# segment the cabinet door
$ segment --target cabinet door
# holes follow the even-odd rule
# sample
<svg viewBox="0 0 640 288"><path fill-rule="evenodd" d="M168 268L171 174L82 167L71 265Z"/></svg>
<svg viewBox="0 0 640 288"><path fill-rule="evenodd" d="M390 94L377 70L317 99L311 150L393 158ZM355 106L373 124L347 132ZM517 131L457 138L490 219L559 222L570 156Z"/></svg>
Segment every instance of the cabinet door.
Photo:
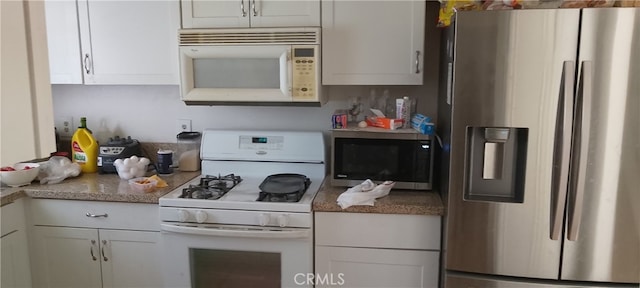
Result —
<svg viewBox="0 0 640 288"><path fill-rule="evenodd" d="M280 27L303 26L320 26L320 1L316 0L295 1L271 0L251 0L250 10L251 20L251 27Z"/></svg>
<svg viewBox="0 0 640 288"><path fill-rule="evenodd" d="M29 259L26 234L24 230L17 230L0 238L1 254L1 269L0 286L4 288L19 287L31 287L31 278L29 264Z"/></svg>
<svg viewBox="0 0 640 288"><path fill-rule="evenodd" d="M350 248L323 246L315 246L315 261L316 287L326 287L338 285L346 287L437 287L439 274L439 252L435 251L402 250L357 248Z"/></svg>
<svg viewBox="0 0 640 288"><path fill-rule="evenodd" d="M83 84L83 79L80 46L80 37L78 27L77 7L75 0L45 0L45 5L47 36L49 57L50 80L52 84Z"/></svg>
<svg viewBox="0 0 640 288"><path fill-rule="evenodd" d="M423 63L425 16L426 5L424 1L353 1L331 0L322 2L322 48L323 58L322 63L323 85L421 85L423 77Z"/></svg>
<svg viewBox="0 0 640 288"><path fill-rule="evenodd" d="M130 231L120 230L100 230L100 256L102 259L102 279L104 288L113 287L162 287L162 281L159 242L160 232L154 232Z"/></svg>
<svg viewBox="0 0 640 288"><path fill-rule="evenodd" d="M55 142L51 90L48 74L44 6L41 1L0 1L1 9L0 23L1 46L0 99L0 129L3 133L0 142L0 166L10 165L20 161L46 157L55 150Z"/></svg>
<svg viewBox="0 0 640 288"><path fill-rule="evenodd" d="M0 243L1 249L0 254L2 257L0 267L0 287L31 287L31 272L29 264L29 254L27 245L27 241L25 218L22 199L18 199L14 202L0 207L0 217L1 223L0 228L1 234Z"/></svg>
<svg viewBox="0 0 640 288"><path fill-rule="evenodd" d="M34 258L35 262L33 266L35 270L34 277L34 287L76 287L81 288L102 286L101 278L100 257L98 231L94 229L37 226L33 229L35 238L34 242L35 248Z"/></svg>
<svg viewBox="0 0 640 288"><path fill-rule="evenodd" d="M219 1L221 0L181 0L182 10L182 28L211 28L234 27L249 27L250 16L249 15L251 0Z"/></svg>
<svg viewBox="0 0 640 288"><path fill-rule="evenodd" d="M178 0L154 1L117 1L79 0L78 4L82 55L84 61L88 61L87 70L83 69L85 84L178 84L178 72L177 31L179 27L179 4Z"/></svg>

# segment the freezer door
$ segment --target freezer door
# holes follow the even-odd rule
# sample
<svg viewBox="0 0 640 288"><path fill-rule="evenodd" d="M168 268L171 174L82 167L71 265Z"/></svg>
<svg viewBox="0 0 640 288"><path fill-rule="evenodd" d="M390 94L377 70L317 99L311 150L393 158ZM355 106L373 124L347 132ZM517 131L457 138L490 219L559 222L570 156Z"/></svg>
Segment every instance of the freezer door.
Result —
<svg viewBox="0 0 640 288"><path fill-rule="evenodd" d="M613 8L609 9L583 9L579 59L581 73L577 98L575 135L567 213L567 227L564 247L561 278L570 280L633 283L640 283L640 38L640 8Z"/></svg>
<svg viewBox="0 0 640 288"><path fill-rule="evenodd" d="M563 197L552 198L560 189L552 189L555 173L560 171L553 164L566 163L565 184L568 173L568 155L554 156L554 151L559 151L569 143L557 142L571 136L569 131L562 130L566 123L560 115L566 112L559 99L572 100L574 75L578 37L579 9L556 10L481 11L464 11L457 13L453 93L451 154L445 267L450 270L536 278L559 279L561 240L552 240L551 206L560 207L558 235L562 232ZM492 194L491 183L513 176L515 170L522 172L521 178L508 185L497 186L500 190L514 183L520 185L522 197L500 202L500 195L482 197L482 193ZM484 148L485 155L477 158L491 158L491 163L470 163L476 170L478 189L486 189L473 197L464 196L470 188L465 165L471 157L469 146ZM522 154L513 161L507 161L508 146L507 138L517 135L498 127L520 129L528 134L518 146ZM468 136L482 142L483 137L495 139L489 142L470 145ZM473 135L474 129L482 131L483 126L498 128ZM571 131L571 109L568 109L568 126Z"/></svg>

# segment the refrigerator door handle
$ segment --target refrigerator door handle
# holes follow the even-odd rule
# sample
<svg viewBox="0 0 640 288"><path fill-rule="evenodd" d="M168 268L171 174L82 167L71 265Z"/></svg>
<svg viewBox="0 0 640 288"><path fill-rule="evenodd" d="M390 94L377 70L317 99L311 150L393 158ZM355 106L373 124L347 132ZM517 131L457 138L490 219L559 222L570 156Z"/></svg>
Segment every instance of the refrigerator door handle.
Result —
<svg viewBox="0 0 640 288"><path fill-rule="evenodd" d="M586 181L587 160L589 144L590 123L592 103L592 88L593 74L591 61L583 61L581 64L581 70L576 100L575 117L575 125L573 131L573 140L572 159L569 184L570 190L568 207L569 211L568 220L568 234L567 239L574 242L578 238L582 212L582 205Z"/></svg>
<svg viewBox="0 0 640 288"><path fill-rule="evenodd" d="M570 155L571 151L571 133L573 117L573 100L575 80L575 62L571 61L565 61L563 67L556 119L555 130L553 161L550 226L550 239L554 240L558 240L563 226L563 220L568 184Z"/></svg>

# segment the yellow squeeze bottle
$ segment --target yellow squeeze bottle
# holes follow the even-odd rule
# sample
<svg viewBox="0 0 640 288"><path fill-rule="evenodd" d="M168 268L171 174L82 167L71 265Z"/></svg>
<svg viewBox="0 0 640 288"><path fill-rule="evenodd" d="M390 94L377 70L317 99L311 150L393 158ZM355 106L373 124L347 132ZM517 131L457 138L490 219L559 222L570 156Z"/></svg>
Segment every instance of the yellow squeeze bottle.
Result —
<svg viewBox="0 0 640 288"><path fill-rule="evenodd" d="M92 133L87 127L86 122L86 117L81 117L81 124L73 134L71 143L72 161L79 164L83 173L92 173L97 172L98 150L98 143Z"/></svg>

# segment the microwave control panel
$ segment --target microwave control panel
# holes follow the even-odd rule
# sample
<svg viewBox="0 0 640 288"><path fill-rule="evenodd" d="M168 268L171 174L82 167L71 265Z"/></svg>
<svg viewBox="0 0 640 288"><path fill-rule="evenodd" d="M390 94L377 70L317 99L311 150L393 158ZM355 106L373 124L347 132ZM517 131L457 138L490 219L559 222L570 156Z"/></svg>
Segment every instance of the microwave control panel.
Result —
<svg viewBox="0 0 640 288"><path fill-rule="evenodd" d="M294 100L317 100L318 87L317 78L318 52L315 46L293 46L292 51L292 96Z"/></svg>

